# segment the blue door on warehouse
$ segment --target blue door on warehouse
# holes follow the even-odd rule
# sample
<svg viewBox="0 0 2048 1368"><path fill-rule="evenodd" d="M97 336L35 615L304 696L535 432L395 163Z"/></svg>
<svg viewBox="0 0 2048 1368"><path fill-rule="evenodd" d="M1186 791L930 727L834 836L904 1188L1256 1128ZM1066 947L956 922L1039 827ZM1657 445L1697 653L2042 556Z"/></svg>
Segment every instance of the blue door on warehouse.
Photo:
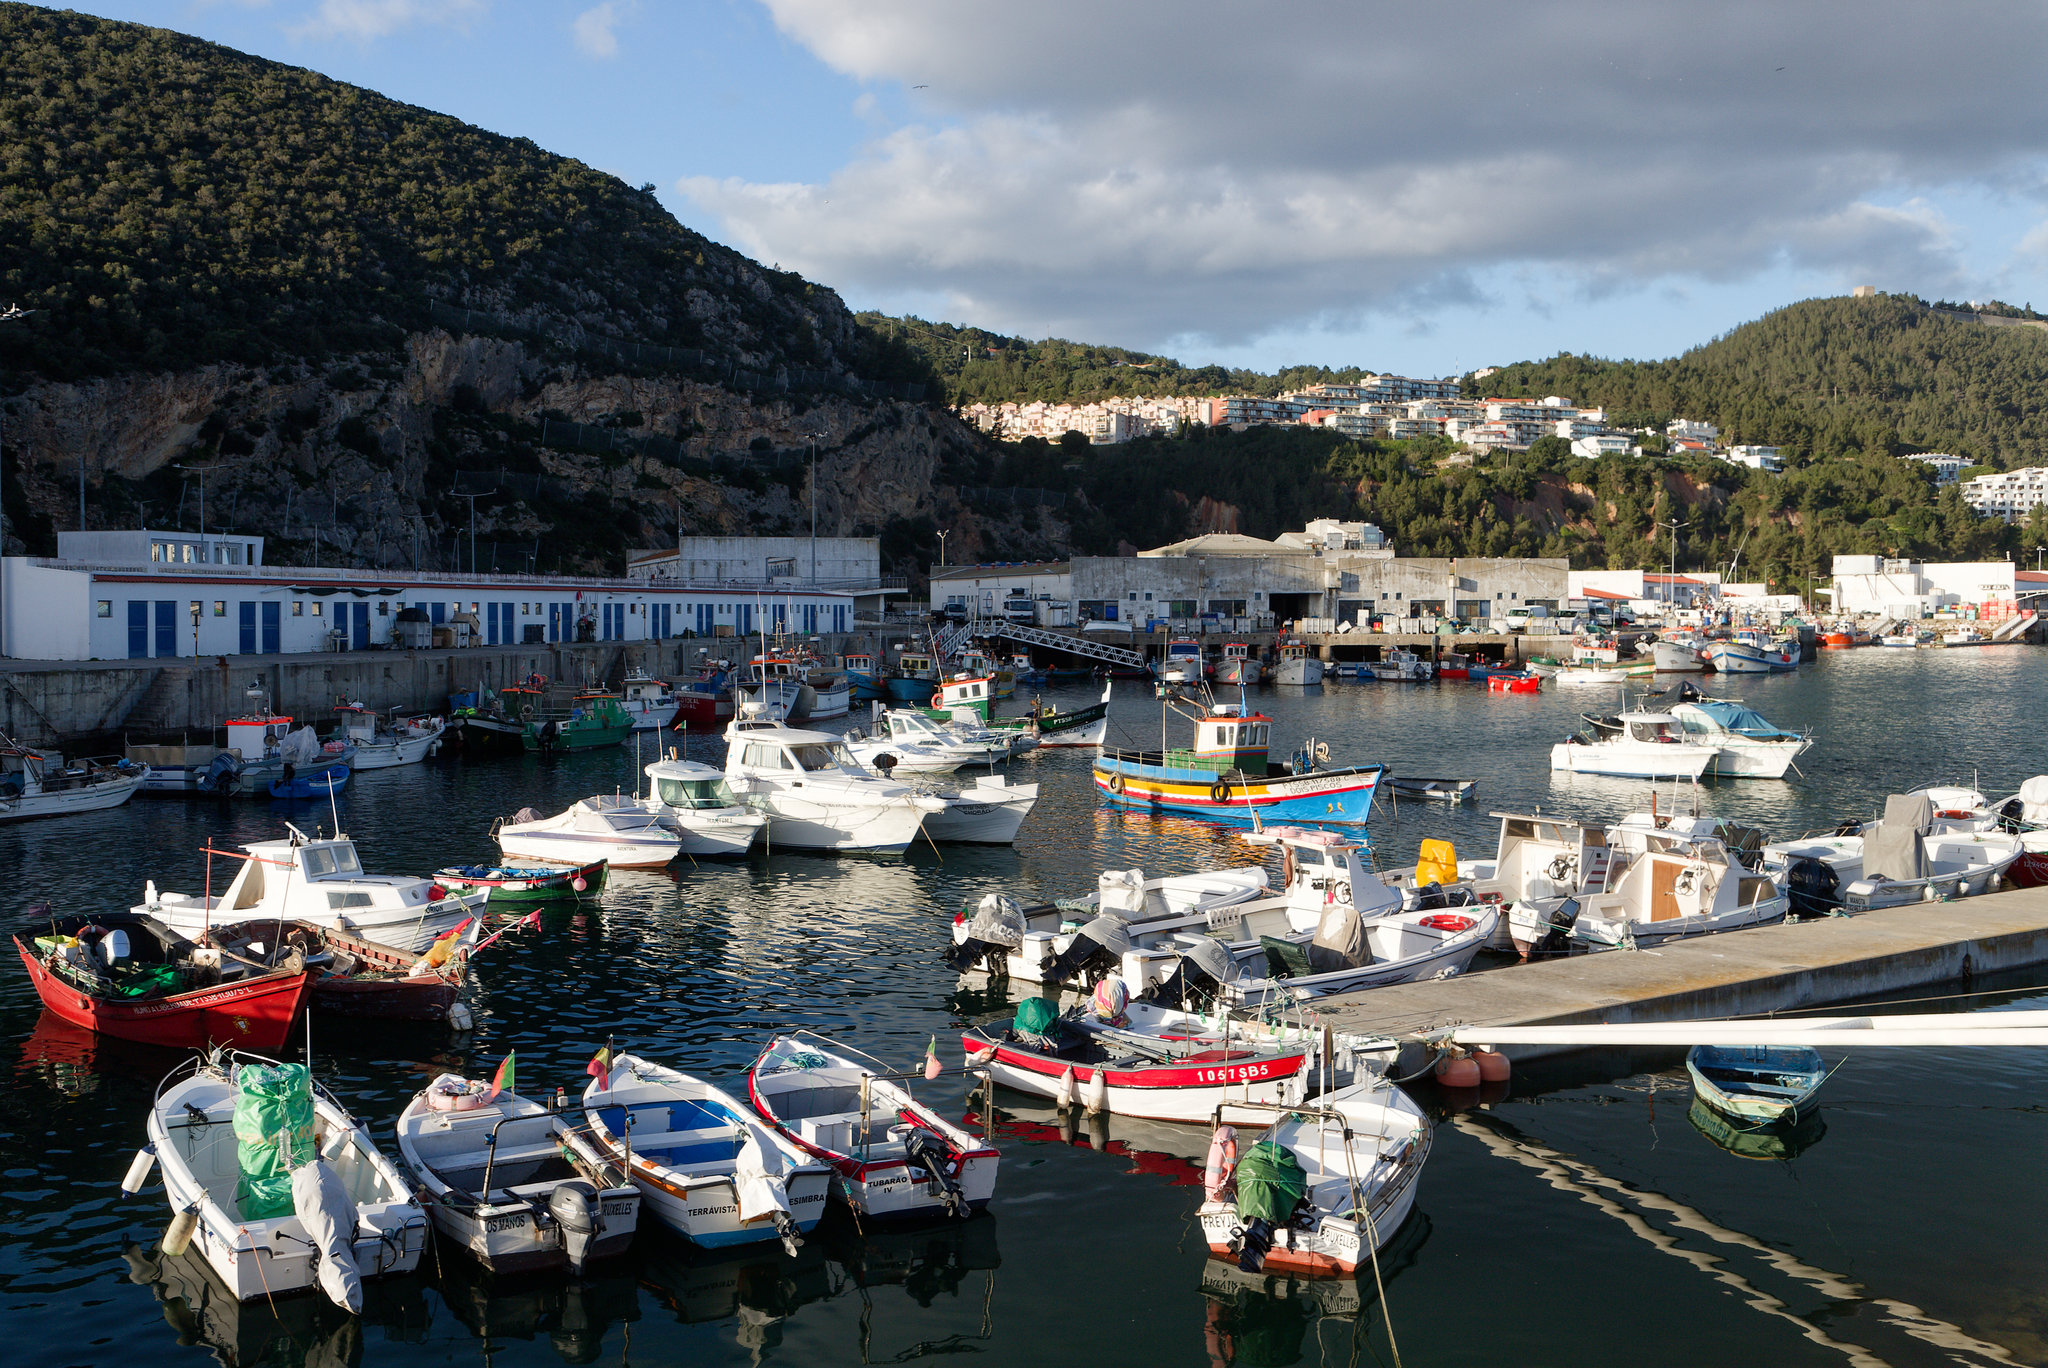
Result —
<svg viewBox="0 0 2048 1368"><path fill-rule="evenodd" d="M257 632L256 603L249 601L240 601L238 605L239 633L239 652L243 654L254 654L257 650Z"/></svg>
<svg viewBox="0 0 2048 1368"><path fill-rule="evenodd" d="M150 655L149 601L127 601L128 632L128 658L146 658Z"/></svg>
<svg viewBox="0 0 2048 1368"><path fill-rule="evenodd" d="M363 602L357 602L352 605L352 649L360 650L368 649L370 645L370 628L369 605Z"/></svg>
<svg viewBox="0 0 2048 1368"><path fill-rule="evenodd" d="M154 601L155 654L160 657L173 657L177 655L177 605L175 601ZM196 604L193 611L197 611Z"/></svg>
<svg viewBox="0 0 2048 1368"><path fill-rule="evenodd" d="M265 602L260 605L261 613L261 647L264 654L275 654L281 651L281 604L277 602Z"/></svg>

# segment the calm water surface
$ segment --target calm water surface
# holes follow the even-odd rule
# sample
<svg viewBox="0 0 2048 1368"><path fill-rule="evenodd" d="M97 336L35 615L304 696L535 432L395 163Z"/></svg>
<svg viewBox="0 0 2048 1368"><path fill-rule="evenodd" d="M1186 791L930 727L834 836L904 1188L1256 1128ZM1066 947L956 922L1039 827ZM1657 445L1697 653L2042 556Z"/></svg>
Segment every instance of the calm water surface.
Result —
<svg viewBox="0 0 2048 1368"><path fill-rule="evenodd" d="M629 1258L586 1280L493 1281L446 1249L413 1279L374 1284L360 1323L307 1296L243 1308L219 1305L192 1264L152 1255L167 1214L157 1185L122 1203L117 1189L156 1083L177 1057L87 1037L44 1016L19 969L0 975L0 1161L9 1193L0 1293L10 1363L655 1363L872 1364L959 1355L990 1365L1078 1361L1186 1365L1434 1364L1770 1362L1774 1365L2048 1363L2045 1064L2040 1051L1871 1052L1847 1061L1797 1155L1756 1160L1723 1151L1693 1126L1678 1053L1583 1057L1522 1071L1507 1094L1442 1124L1413 1218L1382 1261L1382 1280L1318 1284L1251 1278L1208 1260L1194 1225L1204 1133L1107 1117L1072 1123L1021 1094L999 1093L994 1121L1005 1157L991 1216L950 1228L863 1235L837 1212L801 1256L707 1257L652 1229ZM894 862L779 855L742 864L616 876L602 901L486 951L474 1033L315 1024L320 1074L383 1137L407 1096L443 1068L486 1074L515 1047L522 1092L581 1088L584 1062L605 1039L684 1069L734 1079L770 1032L807 1025L907 1065L969 1018L1004 1008L1008 999L957 981L937 960L952 910L994 888L1049 895L1086 889L1105 866L1170 873L1256 854L1215 827L1109 814L1095 805L1085 754L1043 752L1015 765L1046 790L1015 851L921 850ZM1787 835L1879 809L1886 793L1958 775L2001 795L2047 767L2040 651L1842 652L1786 677L1715 681L1779 724L1817 733L1800 784L1729 781L1698 788L1699 805ZM1482 780L1476 807L1382 809L1373 824L1382 862L1409 863L1423 837L1449 835L1463 852L1491 849L1497 807L1615 818L1646 803L1649 785L1550 775L1547 751L1585 709L1612 710L1607 690L1493 696L1471 686L1335 685L1256 695L1283 746L1314 734L1344 758ZM125 908L151 877L168 889L198 889L204 843L254 840L326 812L137 801L117 812L0 830L0 877L16 912L46 898L67 912ZM491 856L494 816L632 784L631 748L612 754L427 766L360 777L341 814L371 870L416 872ZM1157 742L1158 708L1137 685L1119 685L1111 739ZM2048 1006L2046 974L2005 983L1979 1002ZM953 1114L983 1125L981 1105L951 1078L926 1087Z"/></svg>

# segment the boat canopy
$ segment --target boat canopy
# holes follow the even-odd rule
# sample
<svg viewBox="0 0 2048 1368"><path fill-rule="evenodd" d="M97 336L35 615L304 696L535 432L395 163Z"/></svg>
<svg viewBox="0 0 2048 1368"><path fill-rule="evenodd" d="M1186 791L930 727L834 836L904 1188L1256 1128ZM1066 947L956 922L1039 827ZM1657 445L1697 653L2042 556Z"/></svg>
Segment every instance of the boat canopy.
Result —
<svg viewBox="0 0 2048 1368"><path fill-rule="evenodd" d="M1753 709L1739 703L1730 701L1701 701L1688 705L1695 711L1717 723L1722 730L1757 739L1769 739L1793 737L1797 734L1773 726Z"/></svg>

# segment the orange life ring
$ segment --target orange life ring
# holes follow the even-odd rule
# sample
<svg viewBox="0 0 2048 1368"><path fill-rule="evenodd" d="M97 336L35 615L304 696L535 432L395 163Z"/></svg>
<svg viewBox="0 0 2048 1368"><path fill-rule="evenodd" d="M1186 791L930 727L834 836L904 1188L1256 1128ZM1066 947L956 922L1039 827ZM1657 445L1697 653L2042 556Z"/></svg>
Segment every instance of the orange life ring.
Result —
<svg viewBox="0 0 2048 1368"><path fill-rule="evenodd" d="M1966 820L1974 816L1970 811L1962 809L1938 810L1934 815L1938 818L1952 820Z"/></svg>
<svg viewBox="0 0 2048 1368"><path fill-rule="evenodd" d="M929 701L929 706L936 708L943 706L943 691L937 691L931 697Z"/></svg>
<svg viewBox="0 0 2048 1368"><path fill-rule="evenodd" d="M1445 913L1438 913L1419 919L1418 926L1452 932L1465 932L1477 924L1473 918L1459 914Z"/></svg>

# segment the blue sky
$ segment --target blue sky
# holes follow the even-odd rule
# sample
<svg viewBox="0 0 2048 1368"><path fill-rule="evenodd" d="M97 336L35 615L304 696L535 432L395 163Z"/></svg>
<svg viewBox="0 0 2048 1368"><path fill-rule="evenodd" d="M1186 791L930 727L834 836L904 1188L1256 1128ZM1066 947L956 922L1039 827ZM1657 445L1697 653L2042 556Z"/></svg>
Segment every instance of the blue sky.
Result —
<svg viewBox="0 0 2048 1368"><path fill-rule="evenodd" d="M88 12L172 28L372 88L649 183L685 223L838 289L851 305L1257 367L1316 362L1437 375L1569 349L1613 356L1668 356L1790 301L1867 284L1934 297L2048 302L2048 183L2040 142L2048 98L2031 65L2048 46L2048 14L1962 0L1939 7L1872 0L1850 28L1834 9L1737 0L1706 8L1604 0L1438 7L1310 0L1279 8L1225 0L1036 0L1031 6L964 0L81 0Z"/></svg>

